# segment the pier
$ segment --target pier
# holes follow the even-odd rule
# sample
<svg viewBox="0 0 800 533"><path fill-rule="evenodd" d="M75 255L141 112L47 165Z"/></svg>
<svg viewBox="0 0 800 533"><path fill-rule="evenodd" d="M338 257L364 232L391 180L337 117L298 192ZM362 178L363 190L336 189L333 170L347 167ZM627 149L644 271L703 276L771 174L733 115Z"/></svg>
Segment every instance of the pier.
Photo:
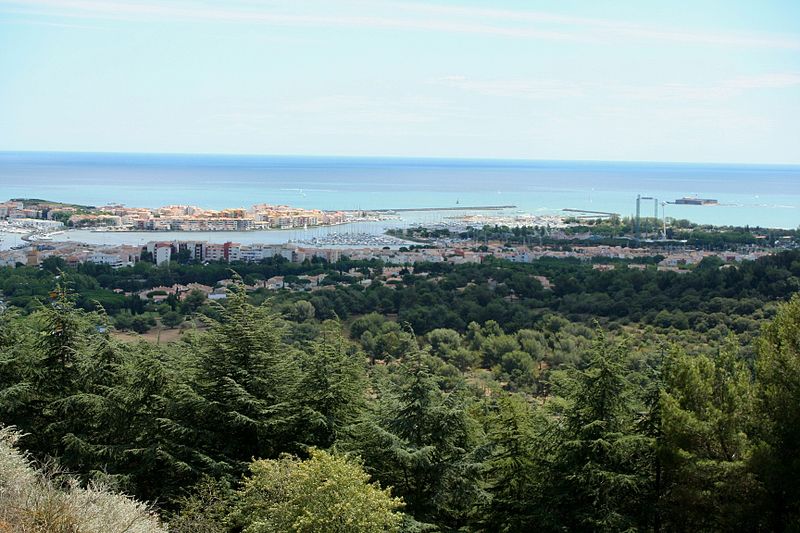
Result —
<svg viewBox="0 0 800 533"><path fill-rule="evenodd" d="M569 208L565 208L561 211L568 212L581 213L591 215L614 216L620 216L618 213L588 210L580 209Z"/></svg>
<svg viewBox="0 0 800 533"><path fill-rule="evenodd" d="M409 208L385 209L371 209L359 210L364 212L371 213L407 212L419 212L442 211L485 211L511 209L518 208L514 205L500 205L498 206L464 206L442 207L431 207Z"/></svg>

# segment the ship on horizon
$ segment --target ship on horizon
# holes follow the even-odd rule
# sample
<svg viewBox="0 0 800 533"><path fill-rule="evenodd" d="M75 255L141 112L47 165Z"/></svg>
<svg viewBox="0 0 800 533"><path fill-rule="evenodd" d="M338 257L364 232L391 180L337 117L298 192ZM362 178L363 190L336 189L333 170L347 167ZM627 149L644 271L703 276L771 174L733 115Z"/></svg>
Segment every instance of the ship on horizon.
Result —
<svg viewBox="0 0 800 533"><path fill-rule="evenodd" d="M699 198L695 196L687 196L677 199L671 203L678 205L718 205L719 201L715 199L705 198Z"/></svg>

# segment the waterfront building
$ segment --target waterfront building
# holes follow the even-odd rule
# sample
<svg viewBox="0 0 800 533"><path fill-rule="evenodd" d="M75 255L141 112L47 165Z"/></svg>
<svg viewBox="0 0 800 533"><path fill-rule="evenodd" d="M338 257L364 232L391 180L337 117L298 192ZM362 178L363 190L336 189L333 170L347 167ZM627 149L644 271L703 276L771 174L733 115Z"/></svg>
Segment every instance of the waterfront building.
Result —
<svg viewBox="0 0 800 533"><path fill-rule="evenodd" d="M225 261L229 262L238 261L240 258L240 249L241 245L238 243L227 242L223 244L223 256Z"/></svg>
<svg viewBox="0 0 800 533"><path fill-rule="evenodd" d="M65 226L59 221L47 220L18 216L9 216L10 223L15 227L47 232L60 230Z"/></svg>
<svg viewBox="0 0 800 533"><path fill-rule="evenodd" d="M225 257L225 248L223 244L207 243L205 246L203 260L206 261L222 261Z"/></svg>
<svg viewBox="0 0 800 533"><path fill-rule="evenodd" d="M87 259L87 261L92 263L110 265L115 268L126 266L126 262L118 255L95 250Z"/></svg>
<svg viewBox="0 0 800 533"><path fill-rule="evenodd" d="M26 255L26 266L37 266L39 263L39 252L35 248L29 250Z"/></svg>
<svg viewBox="0 0 800 533"><path fill-rule="evenodd" d="M156 265L168 264L171 259L172 255L172 247L170 243L166 242L160 242L155 245L154 249L153 258Z"/></svg>
<svg viewBox="0 0 800 533"><path fill-rule="evenodd" d="M74 227L87 226L122 226L122 217L115 215L110 215L74 214L69 219L70 225Z"/></svg>

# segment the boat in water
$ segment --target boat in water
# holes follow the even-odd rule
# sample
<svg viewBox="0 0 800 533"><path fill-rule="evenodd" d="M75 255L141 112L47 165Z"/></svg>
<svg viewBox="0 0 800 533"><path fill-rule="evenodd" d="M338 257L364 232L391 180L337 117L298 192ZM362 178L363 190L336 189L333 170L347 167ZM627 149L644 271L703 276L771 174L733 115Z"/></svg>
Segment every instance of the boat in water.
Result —
<svg viewBox="0 0 800 533"><path fill-rule="evenodd" d="M718 205L718 200L714 199L693 197L685 197L677 199L672 204L683 205Z"/></svg>

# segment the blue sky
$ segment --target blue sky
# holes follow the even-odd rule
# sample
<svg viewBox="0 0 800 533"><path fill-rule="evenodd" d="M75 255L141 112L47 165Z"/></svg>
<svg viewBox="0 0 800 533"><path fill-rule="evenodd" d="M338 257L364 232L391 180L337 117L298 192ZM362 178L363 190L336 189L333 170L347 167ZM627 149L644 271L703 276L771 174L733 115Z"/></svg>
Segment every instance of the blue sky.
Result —
<svg viewBox="0 0 800 533"><path fill-rule="evenodd" d="M789 163L800 163L800 2L795 0L501 1L294 0L288 1L0 0L0 150L37 150L362 155Z"/></svg>

